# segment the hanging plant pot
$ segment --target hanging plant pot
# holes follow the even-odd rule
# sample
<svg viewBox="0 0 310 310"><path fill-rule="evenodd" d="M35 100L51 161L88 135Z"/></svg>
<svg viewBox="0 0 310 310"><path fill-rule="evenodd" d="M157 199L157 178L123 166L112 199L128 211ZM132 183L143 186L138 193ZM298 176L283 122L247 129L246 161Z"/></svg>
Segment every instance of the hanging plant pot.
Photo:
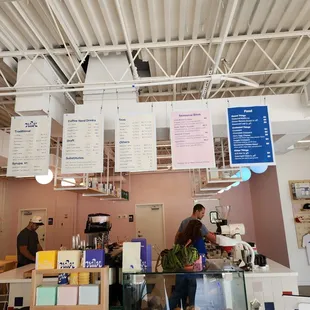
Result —
<svg viewBox="0 0 310 310"><path fill-rule="evenodd" d="M184 265L184 269L183 267L184 271L193 271L194 265L193 264L191 265Z"/></svg>

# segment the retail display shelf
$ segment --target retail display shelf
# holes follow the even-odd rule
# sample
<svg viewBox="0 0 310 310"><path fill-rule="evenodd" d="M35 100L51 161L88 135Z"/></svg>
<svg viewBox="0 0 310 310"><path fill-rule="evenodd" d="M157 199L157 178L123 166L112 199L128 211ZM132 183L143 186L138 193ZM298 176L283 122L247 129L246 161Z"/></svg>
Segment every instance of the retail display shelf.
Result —
<svg viewBox="0 0 310 310"><path fill-rule="evenodd" d="M109 308L105 308L101 305L79 305L73 306L69 305L71 306L34 306L30 308L33 310L47 310L52 309L54 310L55 308L58 310L78 309L83 310L104 310Z"/></svg>
<svg viewBox="0 0 310 310"><path fill-rule="evenodd" d="M93 310L107 310L109 302L109 267L107 266L103 268L85 268L63 269L55 269L33 270L32 273L32 293L30 310L41 310L52 309L59 310L70 309ZM54 275L65 273L81 273L83 272L96 273L100 273L100 301L99 305L76 305L64 306L60 305L50 306L36 306L36 297L37 287L43 284L43 278L45 274Z"/></svg>
<svg viewBox="0 0 310 310"><path fill-rule="evenodd" d="M92 188L66 187L64 187L58 186L53 188L56 190L62 190L71 191L80 194L90 196L97 196L104 197L108 199L122 199L115 195L107 194L97 189Z"/></svg>

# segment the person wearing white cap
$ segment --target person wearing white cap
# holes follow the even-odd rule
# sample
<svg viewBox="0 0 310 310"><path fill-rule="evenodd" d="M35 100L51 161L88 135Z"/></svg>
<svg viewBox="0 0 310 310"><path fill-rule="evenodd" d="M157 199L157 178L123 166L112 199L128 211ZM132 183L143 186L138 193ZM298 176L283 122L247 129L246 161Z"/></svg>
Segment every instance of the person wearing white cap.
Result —
<svg viewBox="0 0 310 310"><path fill-rule="evenodd" d="M37 229L44 224L40 216L33 216L30 221L27 227L22 230L19 234L17 240L18 268L35 262L36 253L43 250L39 242L37 233L36 232Z"/></svg>

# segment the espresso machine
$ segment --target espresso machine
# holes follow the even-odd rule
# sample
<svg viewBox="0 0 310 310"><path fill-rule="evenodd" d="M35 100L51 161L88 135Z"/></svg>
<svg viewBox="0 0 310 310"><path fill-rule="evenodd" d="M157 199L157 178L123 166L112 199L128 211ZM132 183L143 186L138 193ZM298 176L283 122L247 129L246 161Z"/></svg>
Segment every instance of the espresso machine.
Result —
<svg viewBox="0 0 310 310"><path fill-rule="evenodd" d="M240 223L236 224L228 224L228 219L231 208L231 206L216 206L214 211L210 212L210 219L211 223L217 225L217 229L216 233L222 235L227 236L234 239L239 242L234 246L233 252L234 252L233 258L234 256L234 261L239 261L239 260L243 261L242 252L244 248L241 242L242 240L241 236L245 234L245 228L244 224Z"/></svg>
<svg viewBox="0 0 310 310"><path fill-rule="evenodd" d="M86 239L86 247L96 249L104 249L107 254L108 252L109 238L109 234L111 230L112 226L110 219L110 214L96 213L94 214L88 214L85 231Z"/></svg>

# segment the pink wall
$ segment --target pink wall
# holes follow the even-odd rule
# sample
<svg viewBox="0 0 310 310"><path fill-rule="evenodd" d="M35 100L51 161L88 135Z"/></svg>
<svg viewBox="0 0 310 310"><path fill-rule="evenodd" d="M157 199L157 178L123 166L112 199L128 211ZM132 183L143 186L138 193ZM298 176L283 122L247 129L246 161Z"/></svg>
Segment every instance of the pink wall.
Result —
<svg viewBox="0 0 310 310"><path fill-rule="evenodd" d="M10 212L8 218L12 224L6 234L10 241L6 253L15 253L16 237L18 230L18 214L20 209L47 208L48 217L54 217L54 226L47 226L46 249L59 248L61 244L69 247L71 243L71 236L76 233L83 235L88 214L98 212L111 214L113 227L111 235L111 240L116 240L117 236L121 239L132 239L135 235L135 223L129 223L128 219L117 219L118 214L135 214L135 205L146 203L164 203L166 234L166 244L169 248L173 242L175 234L181 221L192 213L193 201L191 195L189 174L186 172L174 173L135 174L131 176L130 200L125 202L114 202L102 201L97 198L84 197L68 191L53 191L53 184L45 185L39 185L35 180L15 179L9 179L6 210ZM231 204L232 208L230 222L244 222L247 232L245 240L255 240L255 236L249 189L247 182L221 196L222 204ZM68 218L64 218L67 213Z"/></svg>
<svg viewBox="0 0 310 310"><path fill-rule="evenodd" d="M10 179L8 183L7 203L7 207L10 208L10 220L12 224L9 231L7 232L9 237L11 240L8 245L7 253L15 253L16 249L16 237L19 231L18 223L19 211L21 209L47 209L47 217L51 217L54 218L54 225L50 226L46 224L46 248L48 249L59 248L61 244L70 247L76 221L75 216L75 211L77 203L77 194L69 192L59 191L53 191L53 184L45 185L40 185L35 180L17 179ZM64 217L67 213L67 218Z"/></svg>
<svg viewBox="0 0 310 310"><path fill-rule="evenodd" d="M276 167L269 167L267 171L263 174L258 174L252 173L252 176L250 180L250 187L252 199L253 210L257 247L259 252L276 261L286 266L289 266L288 253L285 235L279 190Z"/></svg>
<svg viewBox="0 0 310 310"><path fill-rule="evenodd" d="M254 222L253 215L252 200L250 190L250 182L242 182L238 187L234 187L230 190L223 193L218 196L222 205L231 205L231 211L229 219L229 224L238 223L243 223L245 226L246 232L242 239L246 241L250 241L255 242L256 240Z"/></svg>
<svg viewBox="0 0 310 310"><path fill-rule="evenodd" d="M79 233L82 233L85 227L85 222L88 214L94 212L110 213L113 227L111 235L111 239L116 240L117 236L121 239L130 239L135 237L135 223L129 223L128 219L117 219L117 214L135 214L135 205L146 203L164 203L166 234L166 244L168 247L172 245L176 232L181 221L186 217L190 216L193 205L190 188L189 177L187 172L181 173L169 173L163 174L161 173L133 175L131 177L130 201L126 202L110 202L102 201L92 198L88 198L79 196L78 200L77 219L77 229Z"/></svg>

